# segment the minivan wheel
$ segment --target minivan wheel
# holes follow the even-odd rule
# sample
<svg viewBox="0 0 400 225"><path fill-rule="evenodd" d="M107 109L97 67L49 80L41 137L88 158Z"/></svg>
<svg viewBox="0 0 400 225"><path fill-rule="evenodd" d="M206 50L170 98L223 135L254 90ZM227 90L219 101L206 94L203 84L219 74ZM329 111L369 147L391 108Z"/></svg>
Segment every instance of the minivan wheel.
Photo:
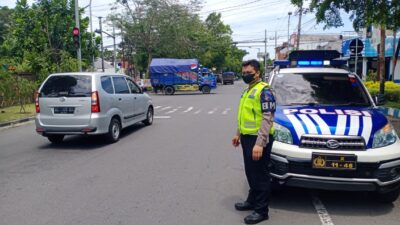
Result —
<svg viewBox="0 0 400 225"><path fill-rule="evenodd" d="M400 189L397 189L392 191L384 193L376 193L375 197L377 201L384 203L390 203L395 202L398 198L400 194Z"/></svg>
<svg viewBox="0 0 400 225"><path fill-rule="evenodd" d="M64 138L64 135L58 134L51 134L53 135L48 135L47 137L50 142L56 144L58 144L62 142Z"/></svg>
<svg viewBox="0 0 400 225"><path fill-rule="evenodd" d="M209 86L203 86L202 89L202 93L205 94L209 94L211 90Z"/></svg>
<svg viewBox="0 0 400 225"><path fill-rule="evenodd" d="M165 94L166 95L173 95L175 91L173 87L171 86L167 86L167 88L166 86L164 90Z"/></svg>
<svg viewBox="0 0 400 225"><path fill-rule="evenodd" d="M107 135L107 138L109 142L114 143L118 141L120 136L121 130L121 126L119 120L115 118L113 118L110 123Z"/></svg>
<svg viewBox="0 0 400 225"><path fill-rule="evenodd" d="M142 121L144 124L148 126L152 124L153 122L153 118L154 114L153 109L152 107L149 107L147 112L147 116L145 120Z"/></svg>

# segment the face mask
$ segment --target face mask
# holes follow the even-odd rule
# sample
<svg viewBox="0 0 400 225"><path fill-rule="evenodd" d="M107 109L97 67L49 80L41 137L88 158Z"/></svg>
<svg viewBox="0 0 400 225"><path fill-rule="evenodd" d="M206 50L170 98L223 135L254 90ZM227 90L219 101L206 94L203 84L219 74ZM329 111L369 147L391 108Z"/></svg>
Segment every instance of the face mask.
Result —
<svg viewBox="0 0 400 225"><path fill-rule="evenodd" d="M254 73L252 74L243 74L242 77L243 77L243 81L247 84L251 83L254 79L255 74Z"/></svg>

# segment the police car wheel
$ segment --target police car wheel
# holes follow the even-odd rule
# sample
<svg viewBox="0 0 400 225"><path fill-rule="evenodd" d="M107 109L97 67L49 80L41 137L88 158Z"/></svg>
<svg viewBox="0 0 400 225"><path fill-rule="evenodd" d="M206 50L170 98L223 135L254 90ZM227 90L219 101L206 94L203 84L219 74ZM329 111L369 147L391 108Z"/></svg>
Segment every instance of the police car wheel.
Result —
<svg viewBox="0 0 400 225"><path fill-rule="evenodd" d="M400 193L400 189L397 189L392 191L384 193L376 193L375 197L377 201L384 203L390 203L395 202L398 198Z"/></svg>

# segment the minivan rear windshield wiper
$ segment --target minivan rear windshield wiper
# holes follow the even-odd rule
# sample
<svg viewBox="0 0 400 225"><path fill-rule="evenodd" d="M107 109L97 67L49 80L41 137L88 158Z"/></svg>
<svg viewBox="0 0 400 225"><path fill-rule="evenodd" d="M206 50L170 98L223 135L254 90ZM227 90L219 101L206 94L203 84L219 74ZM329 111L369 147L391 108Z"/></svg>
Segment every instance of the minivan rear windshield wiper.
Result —
<svg viewBox="0 0 400 225"><path fill-rule="evenodd" d="M90 97L91 95L91 93L85 92L71 92L67 95L73 97Z"/></svg>

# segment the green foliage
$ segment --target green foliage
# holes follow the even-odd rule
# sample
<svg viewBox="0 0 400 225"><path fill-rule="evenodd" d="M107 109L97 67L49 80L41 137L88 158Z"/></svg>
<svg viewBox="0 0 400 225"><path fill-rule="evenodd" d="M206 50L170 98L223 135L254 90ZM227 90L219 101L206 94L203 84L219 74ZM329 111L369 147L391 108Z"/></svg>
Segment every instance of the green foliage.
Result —
<svg viewBox="0 0 400 225"><path fill-rule="evenodd" d="M187 5L176 2L164 0L118 0L117 2L125 8L125 12L109 17L109 19L117 22L124 32L124 54L125 58L131 59L139 71L147 71L148 66L152 58L158 57L173 58L198 58L201 64L210 68L216 67L218 71L228 68L235 68L240 65L245 52L233 46L231 37L232 31L229 26L224 24L221 20L221 15L216 13L210 14L205 21L201 21L198 15L195 13L199 11L199 0L193 0Z"/></svg>
<svg viewBox="0 0 400 225"><path fill-rule="evenodd" d="M352 1L342 0L312 0L310 4L310 8L316 11L316 18L318 23L323 22L327 25L324 27L338 27L343 25L340 12L343 11L350 14L350 18L353 22L353 27L357 30L373 24L384 25L389 28L395 27L399 27L400 22L396 16L400 15L399 0L383 0L379 1L365 0Z"/></svg>
<svg viewBox="0 0 400 225"><path fill-rule="evenodd" d="M395 83L391 81L387 81L386 83L385 81L385 91L384 95L386 100L388 101L400 103L400 85ZM366 84L365 85L371 94L371 95L375 95L379 94L379 82L372 81L368 81L364 83Z"/></svg>
<svg viewBox="0 0 400 225"><path fill-rule="evenodd" d="M4 7L0 6L0 46L4 41L8 33L9 29L11 25L11 16L12 10L5 6Z"/></svg>
<svg viewBox="0 0 400 225"><path fill-rule="evenodd" d="M368 81L375 81L379 80L378 75L377 77L377 72L376 72L372 70L368 70L367 76L366 79Z"/></svg>
<svg viewBox="0 0 400 225"><path fill-rule="evenodd" d="M49 74L57 72L63 72L78 71L78 62L76 58L76 50L73 45L72 34L72 30L75 25L74 10L74 0L39 0L31 5L27 4L27 0L18 0L14 9L9 9L5 7L0 7L0 66L5 64L14 66L18 69L11 74L9 71L0 71L0 103L2 107L23 102L32 101L33 92L38 86ZM82 53L82 66L84 69L88 66L92 56L97 54L97 47L99 42L94 46L90 40L93 38L94 34L86 32L90 20L86 17L80 20L81 45ZM20 73L32 73L37 81L32 81L20 78L14 74ZM83 15L83 10L80 10L80 14Z"/></svg>

